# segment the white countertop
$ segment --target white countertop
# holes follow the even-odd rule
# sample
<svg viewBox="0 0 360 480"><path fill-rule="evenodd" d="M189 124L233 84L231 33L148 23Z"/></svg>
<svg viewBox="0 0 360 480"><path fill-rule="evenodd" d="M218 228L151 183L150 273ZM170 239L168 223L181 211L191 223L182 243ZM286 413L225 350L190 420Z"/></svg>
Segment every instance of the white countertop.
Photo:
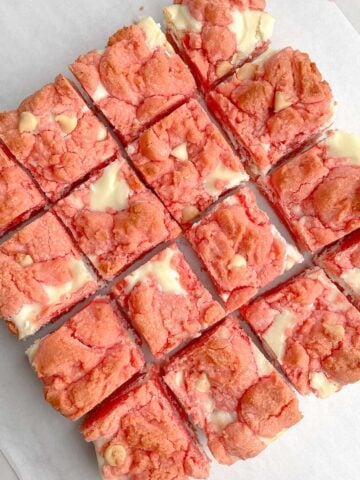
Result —
<svg viewBox="0 0 360 480"><path fill-rule="evenodd" d="M84 52L88 49L96 47L96 42L101 43L112 30L113 26L122 22L116 21L124 15L122 0L76 0L65 2L70 5L79 2L86 6L86 20L88 24L82 25L82 30L75 32L70 29L74 24L70 7L67 11L59 7L59 15L56 24L51 25L53 36L50 38L43 36L46 30L45 26L49 17L49 22L53 21L53 11L58 8L58 2L46 0L21 1L17 0L0 0L0 39L1 43L0 56L1 65L0 80L0 110L11 108L24 97L52 78L57 73L57 69L65 71L63 67L74 59L73 53L62 50L59 54L60 58L51 58L43 65L45 59L33 54L43 41L54 45L55 51L59 43L63 44L65 40L64 29L68 38L78 42L78 53ZM17 70L13 66L8 68L9 63L6 54L15 35L26 30L26 37ZM360 33L360 0L334 0L355 27ZM1 453L2 446L0 442L0 480L37 480L30 476L17 476L9 462ZM138 12L139 2L135 1L135 7L129 7L128 22ZM32 15L32 7L41 5L41 10L37 9L37 13L42 12L38 23ZM73 476L70 470L66 475L66 480L80 480L88 478L85 471L82 478ZM12 389L12 383L5 385L1 385L0 396L0 406L2 406L4 389ZM48 461L45 450L42 456L33 460L40 463ZM58 421L54 416L54 421L48 426L56 432L56 425ZM146 14L147 5L151 4L153 0L142 0ZM19 354L20 347L11 339L14 349ZM11 24L4 22L4 17L13 19ZM333 431L328 433L336 438L337 432ZM15 368L24 369L23 365L18 364ZM119 9L123 11L116 18L116 13ZM37 73L33 78L32 74L35 67ZM58 474L56 480L65 479ZM341 480L357 480L354 478L344 478ZM330 480L323 478L316 476L318 480ZM104 4L107 6L107 10L100 7ZM6 334L3 327L0 335ZM16 437L14 437L14 449L16 445ZM234 480L234 476L229 475L229 479ZM348 427L351 429L351 419ZM273 480L269 477L263 480ZM17 380L15 375L12 382ZM48 409L44 403L43 408ZM0 436L2 426L0 423ZM29 368L28 374L32 375ZM32 435L37 435L35 430ZM26 459L26 451L23 458ZM24 390L23 394L28 395ZM59 421L66 421L60 418ZM296 0L286 0L292 2ZM358 79L353 80L358 83Z"/></svg>

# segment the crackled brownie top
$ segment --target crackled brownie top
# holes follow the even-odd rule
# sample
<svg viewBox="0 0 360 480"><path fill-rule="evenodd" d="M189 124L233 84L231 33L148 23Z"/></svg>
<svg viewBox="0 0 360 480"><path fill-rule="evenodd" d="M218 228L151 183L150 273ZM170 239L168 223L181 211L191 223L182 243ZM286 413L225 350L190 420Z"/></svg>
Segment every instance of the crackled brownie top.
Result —
<svg viewBox="0 0 360 480"><path fill-rule="evenodd" d="M320 397L326 397L338 390L344 385L360 380L360 314L327 277L320 268L305 271L304 273L267 294L243 310L244 316L281 365L291 381L302 394L313 392Z"/></svg>
<svg viewBox="0 0 360 480"><path fill-rule="evenodd" d="M9 228L14 227L22 220L24 220L34 211L39 209L45 205L46 201L37 188L31 179L14 161L10 160L0 148L0 235L6 232Z"/></svg>
<svg viewBox="0 0 360 480"><path fill-rule="evenodd" d="M294 233L300 244L310 251L314 251L342 237L346 234L360 227L360 137L339 131L331 133L326 139L281 167L268 177L266 183L274 202Z"/></svg>
<svg viewBox="0 0 360 480"><path fill-rule="evenodd" d="M22 102L17 110L0 113L0 137L12 153L34 176L42 189L51 200L56 200L75 182L79 180L92 170L114 157L117 151L117 145L105 128L89 109L84 101L69 81L64 76L59 75L52 84L47 85Z"/></svg>
<svg viewBox="0 0 360 480"><path fill-rule="evenodd" d="M70 195L59 202L55 207L57 213L72 232L82 250L89 258L100 274L106 278L111 279L152 248L163 242L174 238L179 235L180 229L154 194L144 187L124 159L119 158L95 175L90 180L73 191Z"/></svg>
<svg viewBox="0 0 360 480"><path fill-rule="evenodd" d="M94 50L85 55L80 56L70 68L83 87L99 108L113 125L123 141L127 143L135 139L144 128L153 123L193 95L195 88L195 82L187 67L175 53L158 26L151 17L140 20L137 24L120 29L109 40L105 50Z"/></svg>
<svg viewBox="0 0 360 480"><path fill-rule="evenodd" d="M105 402L87 418L82 428L86 441L94 441L101 475L104 480L186 480L190 478L206 479L209 474L209 462L198 444L195 436L186 426L179 414L166 395L159 379L153 374L128 387L124 393L120 392L112 398Z"/></svg>
<svg viewBox="0 0 360 480"><path fill-rule="evenodd" d="M218 130L196 100L190 100L187 104L182 106L148 130L134 143L128 146L128 151L134 164L139 170L149 185L155 190L177 221L184 224L192 220L202 211L217 199L221 194L248 179L240 160L232 151Z"/></svg>
<svg viewBox="0 0 360 480"><path fill-rule="evenodd" d="M0 246L0 316L7 322L10 329L21 338L33 334L44 325L96 290L97 284L78 252L64 228L52 213L49 212L22 229Z"/></svg>
<svg viewBox="0 0 360 480"><path fill-rule="evenodd" d="M220 463L231 464L238 460L253 457L259 453L282 433L301 419L301 414L298 409L298 402L293 392L240 327L236 319L229 318L182 351L166 364L164 379L176 395L195 424L205 429L209 447L215 457Z"/></svg>
<svg viewBox="0 0 360 480"><path fill-rule="evenodd" d="M229 311L234 310L245 303L263 287L302 260L302 257L296 249L285 240L271 223L268 217L257 205L254 193L249 188L243 188L236 194L229 197L213 211L190 229L186 235L214 280L220 294L224 300Z"/></svg>
<svg viewBox="0 0 360 480"><path fill-rule="evenodd" d="M223 308L213 300L209 292L205 289L187 263L183 255L175 244L161 252L144 265L140 267L115 286L113 292L127 310L133 323L146 340L152 352L156 357L160 358L186 340L197 335L201 331L222 318L225 314Z"/></svg>
<svg viewBox="0 0 360 480"><path fill-rule="evenodd" d="M58 329L35 343L27 352L31 364L38 376L44 383L45 399L64 415L74 420L78 419L98 404L141 369L144 363L141 351L129 334L126 329L124 321L107 298L97 298Z"/></svg>
<svg viewBox="0 0 360 480"><path fill-rule="evenodd" d="M265 7L265 0L176 0L174 4L164 9L165 20L169 34L189 62L202 88L206 90L243 62L261 52L269 43L273 32L274 18L263 11Z"/></svg>
<svg viewBox="0 0 360 480"><path fill-rule="evenodd" d="M326 270L330 277L344 289L345 293L350 295L353 300L358 307L360 306L360 229L334 246L326 250L316 258L316 263Z"/></svg>
<svg viewBox="0 0 360 480"><path fill-rule="evenodd" d="M297 149L326 127L333 117L333 100L331 89L307 54L294 50L290 47L277 52L266 53L256 61L240 68L229 78L208 95L208 104L218 118L234 137L235 144L246 150L249 156L248 162L250 170L255 176L266 173L282 158Z"/></svg>

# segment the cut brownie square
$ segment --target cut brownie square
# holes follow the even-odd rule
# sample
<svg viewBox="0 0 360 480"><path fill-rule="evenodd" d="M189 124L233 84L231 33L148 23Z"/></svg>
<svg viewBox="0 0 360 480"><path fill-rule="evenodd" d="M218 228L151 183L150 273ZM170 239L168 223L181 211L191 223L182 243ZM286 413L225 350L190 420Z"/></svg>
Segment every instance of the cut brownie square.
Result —
<svg viewBox="0 0 360 480"><path fill-rule="evenodd" d="M173 5L165 8L164 12L168 35L172 40L188 63L198 81L200 88L205 91L245 62L255 57L265 50L269 44L273 33L274 18L263 11L265 7L265 0L175 0Z"/></svg>
<svg viewBox="0 0 360 480"><path fill-rule="evenodd" d="M331 89L307 54L297 51L289 47L278 52L265 53L256 61L240 68L229 78L207 95L208 106L227 132L235 147L238 151L247 155L247 167L254 177L265 174L282 159L306 144L329 125L333 117L334 105Z"/></svg>
<svg viewBox="0 0 360 480"><path fill-rule="evenodd" d="M160 358L186 340L196 336L202 331L225 316L223 308L213 300L209 292L205 289L189 266L180 250L174 245L162 251L148 262L123 279L115 286L113 291L115 296L129 313L130 319L149 345L151 351L155 357Z"/></svg>
<svg viewBox="0 0 360 480"><path fill-rule="evenodd" d="M262 182L267 194L292 231L296 239L301 247L312 252L333 242L360 227L360 137L338 131L332 133L324 140L305 152L299 155L278 169Z"/></svg>
<svg viewBox="0 0 360 480"><path fill-rule="evenodd" d="M191 221L201 212L218 199L220 195L248 179L240 160L235 156L227 143L205 112L195 100L190 100L187 104L182 106L148 130L140 137L138 141L130 145L127 150L133 162L149 185L153 188L175 219L180 223L185 224Z"/></svg>
<svg viewBox="0 0 360 480"><path fill-rule="evenodd" d="M89 109L82 98L69 81L64 76L59 75L52 84L47 85L22 102L17 110L0 113L0 137L18 161L26 167L36 179L42 189L50 199L54 201L60 197L73 185L95 168L103 165L117 154L118 148L116 143L109 134L106 129Z"/></svg>
<svg viewBox="0 0 360 480"><path fill-rule="evenodd" d="M147 17L135 24L118 30L109 40L104 51L94 50L80 57L69 67L82 86L97 106L114 127L121 140L126 144L134 140L143 130L192 96L195 90L195 82L190 72L179 56L174 52L160 28L151 17Z"/></svg>
<svg viewBox="0 0 360 480"><path fill-rule="evenodd" d="M283 238L264 212L258 208L254 193L247 188L242 188L238 193L229 197L215 208L211 213L187 231L186 236L201 259L213 280L220 295L225 302L228 311L233 311L245 303L261 289L303 259L299 252Z"/></svg>
<svg viewBox="0 0 360 480"><path fill-rule="evenodd" d="M242 310L243 315L263 342L266 349L279 363L299 392L305 395L313 391L318 397L324 398L337 391L344 385L360 380L360 314L356 309L334 285L320 268L308 270L260 298Z"/></svg>
<svg viewBox="0 0 360 480"><path fill-rule="evenodd" d="M107 279L111 279L130 265L148 251L162 242L176 238L180 233L180 229L154 194L146 189L123 159L119 158L99 172L61 201L55 206L55 210L72 233L82 250L89 258L100 274Z"/></svg>
<svg viewBox="0 0 360 480"><path fill-rule="evenodd" d="M325 250L315 258L316 263L324 269L333 281L337 283L352 300L355 305L360 309L360 229L333 246Z"/></svg>
<svg viewBox="0 0 360 480"><path fill-rule="evenodd" d="M47 202L29 176L12 160L10 160L0 147L0 236L9 230L27 219L35 212L42 208Z"/></svg>
<svg viewBox="0 0 360 480"><path fill-rule="evenodd" d="M191 478L204 479L208 477L209 471L209 462L197 441L195 435L176 405L168 396L160 379L151 369L148 374L116 393L88 416L82 427L82 432L86 440L94 442L102 480L186 480Z"/></svg>
<svg viewBox="0 0 360 480"><path fill-rule="evenodd" d="M196 425L205 430L209 447L216 460L223 464L232 464L240 459L244 460L257 455L286 430L303 418L298 408L298 401L292 390L252 342L235 319L230 317L174 357L165 366L165 380Z"/></svg>
<svg viewBox="0 0 360 480"><path fill-rule="evenodd" d="M91 410L142 369L144 361L141 351L126 329L125 321L107 298L97 298L58 329L41 340L37 340L27 352L31 365L38 376L44 384L44 394L47 401L65 416L75 421Z"/></svg>
<svg viewBox="0 0 360 480"><path fill-rule="evenodd" d="M52 213L48 212L44 215L19 231L15 235L0 246L0 317L5 320L10 330L21 339L33 334L43 326L71 308L75 304L96 291L97 283L62 225Z"/></svg>

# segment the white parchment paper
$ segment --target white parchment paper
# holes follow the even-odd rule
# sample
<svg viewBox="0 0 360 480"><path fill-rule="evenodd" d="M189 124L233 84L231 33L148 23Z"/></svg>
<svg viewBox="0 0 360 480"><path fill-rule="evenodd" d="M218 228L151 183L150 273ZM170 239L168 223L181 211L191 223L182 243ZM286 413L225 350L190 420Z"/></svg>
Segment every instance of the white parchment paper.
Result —
<svg viewBox="0 0 360 480"><path fill-rule="evenodd" d="M67 65L80 54L94 48L101 48L109 35L119 27L141 16L150 14L161 21L161 10L168 2L160 0L0 0L0 110L13 108L27 95L53 79L58 72L67 72ZM42 398L41 386L33 374L23 353L30 342L22 343L13 338L1 322L0 330L0 480L18 479L23 480L96 480L98 476L95 457L91 446L83 442L76 425L66 420L51 409ZM326 401L310 398L300 399L304 420L272 445L256 459L241 462L230 468L213 463L211 480L358 480L360 468L360 383L346 388ZM276 48L292 45L309 52L331 84L338 104L336 126L355 132L360 133L360 37L333 2L328 0L268 0L268 10L278 18L274 42ZM259 201L278 225L272 212L264 201ZM3 469L9 464L9 474Z"/></svg>

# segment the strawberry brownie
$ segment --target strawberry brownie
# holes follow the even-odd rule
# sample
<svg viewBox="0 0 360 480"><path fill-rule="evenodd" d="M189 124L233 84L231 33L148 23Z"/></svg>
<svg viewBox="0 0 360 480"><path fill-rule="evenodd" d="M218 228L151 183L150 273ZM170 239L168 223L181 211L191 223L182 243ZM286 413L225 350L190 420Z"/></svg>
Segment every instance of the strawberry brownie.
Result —
<svg viewBox="0 0 360 480"><path fill-rule="evenodd" d="M132 322L145 339L155 357L160 358L186 340L196 336L202 331L218 321L225 316L224 310L218 303L214 301L209 292L205 289L189 266L180 250L174 245L164 250L122 280L115 286L113 291L115 296L128 312Z"/></svg>
<svg viewBox="0 0 360 480"><path fill-rule="evenodd" d="M204 479L209 476L209 461L202 450L191 428L175 403L168 395L160 379L151 368L149 373L114 394L88 416L82 426L82 432L87 442L94 442L101 476L102 480L186 480L191 478Z"/></svg>
<svg viewBox="0 0 360 480"><path fill-rule="evenodd" d="M320 268L313 268L305 272L263 296L242 310L243 316L263 342L264 346L279 363L291 381L301 394L305 395L314 392L319 398L324 398L339 390L342 386L360 380L360 314L356 309L328 278Z"/></svg>
<svg viewBox="0 0 360 480"><path fill-rule="evenodd" d="M123 158L118 158L59 202L55 207L56 212L72 233L81 249L88 257L99 273L106 279L111 279L130 265L148 251L162 242L176 238L180 233L180 229L154 194L144 187Z"/></svg>
<svg viewBox="0 0 360 480"><path fill-rule="evenodd" d="M153 188L175 219L182 224L186 224L192 220L201 212L218 199L220 195L249 179L240 161L233 153L228 144L196 100L190 100L187 104L182 106L148 130L134 143L129 145L127 150L135 166L140 172L148 184Z"/></svg>
<svg viewBox="0 0 360 480"><path fill-rule="evenodd" d="M247 64L240 68L228 79L207 95L208 106L227 132L236 149L247 157L247 167L254 177L265 174L282 159L308 143L331 123L334 110L334 103L330 86L322 78L316 66L306 54L289 47L277 52L265 53L254 62Z"/></svg>
<svg viewBox="0 0 360 480"><path fill-rule="evenodd" d="M195 91L195 82L188 68L173 50L160 28L151 17L147 17L132 25L118 30L109 40L105 50L94 50L78 58L75 63L70 66L72 72L98 108L104 114L115 129L121 140L126 144L132 141L146 128L192 96Z"/></svg>
<svg viewBox="0 0 360 480"><path fill-rule="evenodd" d="M74 305L96 291L97 283L62 225L52 213L48 212L44 215L22 229L0 246L0 317L4 319L11 331L22 339L33 334L46 324L55 319Z"/></svg>
<svg viewBox="0 0 360 480"><path fill-rule="evenodd" d="M175 0L173 5L165 8L164 12L168 35L186 60L198 81L200 88L205 91L245 62L257 56L268 47L273 33L274 18L268 14L264 12L265 0Z"/></svg>
<svg viewBox="0 0 360 480"><path fill-rule="evenodd" d="M75 183L79 181L92 170L104 164L115 156L118 148L116 143L86 104L69 80L60 74L52 84L47 85L23 101L16 110L0 113L0 137L17 160L29 170L49 198L54 201L60 197Z"/></svg>
<svg viewBox="0 0 360 480"><path fill-rule="evenodd" d="M325 250L315 258L316 263L324 269L333 281L337 283L352 300L357 307L360 308L360 229L344 239L334 246Z"/></svg>
<svg viewBox="0 0 360 480"><path fill-rule="evenodd" d="M249 188L243 188L237 193L229 197L215 208L212 212L186 232L186 236L201 259L214 282L219 294L225 302L228 311L235 310L245 303L258 292L260 288L264 287L276 278L303 260L297 249L288 243L271 223L266 214L258 208L254 194Z"/></svg>
<svg viewBox="0 0 360 480"><path fill-rule="evenodd" d="M173 357L164 367L165 372L164 379L179 400L194 423L205 431L209 448L218 462L231 465L240 459L244 460L256 456L283 433L302 418L296 396L280 375L266 359L240 327L236 319L230 317L204 335L200 340L196 341Z"/></svg>
<svg viewBox="0 0 360 480"><path fill-rule="evenodd" d="M30 217L35 212L42 208L46 203L45 199L40 192L32 180L22 168L13 161L8 158L0 147L0 235L11 229Z"/></svg>
<svg viewBox="0 0 360 480"><path fill-rule="evenodd" d="M300 154L278 169L265 179L262 186L266 193L290 228L299 244L304 249L313 252L333 242L360 227L360 137L339 131L330 133L327 138L305 152Z"/></svg>
<svg viewBox="0 0 360 480"><path fill-rule="evenodd" d="M125 321L107 298L100 297L93 301L54 332L37 341L27 351L30 363L39 378L44 384L44 394L47 401L65 416L73 420L77 420L92 409L143 368L144 361L141 351L126 329Z"/></svg>

